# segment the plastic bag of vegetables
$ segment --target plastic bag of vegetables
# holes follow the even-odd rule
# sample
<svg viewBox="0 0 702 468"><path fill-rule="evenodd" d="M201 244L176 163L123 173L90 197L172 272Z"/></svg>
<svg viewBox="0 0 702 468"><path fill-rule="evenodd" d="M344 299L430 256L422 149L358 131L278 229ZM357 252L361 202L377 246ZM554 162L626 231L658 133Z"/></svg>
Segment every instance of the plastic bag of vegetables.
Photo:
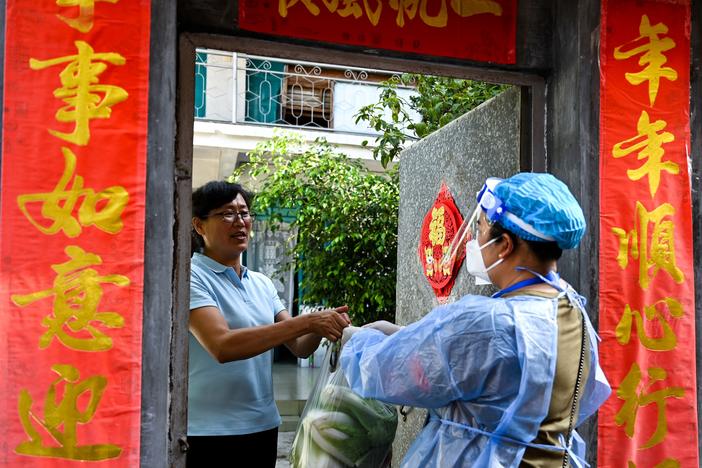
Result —
<svg viewBox="0 0 702 468"><path fill-rule="evenodd" d="M374 400L361 398L350 389L342 371L337 369L336 362L339 352L340 344L329 346L319 375L314 388L303 411L290 454L290 461L293 468L340 468L347 467L376 468L389 466L391 445L394 439L397 423L397 412L394 406Z"/></svg>

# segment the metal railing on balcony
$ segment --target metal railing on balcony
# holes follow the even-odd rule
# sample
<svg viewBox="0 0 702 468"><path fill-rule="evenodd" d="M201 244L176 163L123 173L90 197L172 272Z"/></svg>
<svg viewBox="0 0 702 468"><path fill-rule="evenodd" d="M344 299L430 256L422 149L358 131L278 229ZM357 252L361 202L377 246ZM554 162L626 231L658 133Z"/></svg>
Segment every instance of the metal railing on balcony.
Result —
<svg viewBox="0 0 702 468"><path fill-rule="evenodd" d="M385 71L297 61L208 50L197 50L196 59L195 118L201 120L232 123L291 127L373 135L377 133L363 122L355 123L355 117L361 107L377 102L381 91L381 83L399 74ZM410 87L400 87L397 91L402 98L408 99L415 91ZM413 115L418 121L420 115Z"/></svg>

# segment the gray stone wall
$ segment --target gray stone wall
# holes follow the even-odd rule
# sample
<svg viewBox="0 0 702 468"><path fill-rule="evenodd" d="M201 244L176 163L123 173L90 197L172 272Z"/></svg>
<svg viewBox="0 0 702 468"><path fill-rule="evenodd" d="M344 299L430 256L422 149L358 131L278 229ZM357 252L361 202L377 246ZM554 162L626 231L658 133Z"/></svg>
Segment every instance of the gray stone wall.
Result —
<svg viewBox="0 0 702 468"><path fill-rule="evenodd" d="M463 217L469 217L475 206L475 195L487 177L508 177L519 170L519 127L520 105L519 88L513 88L484 104L403 151L400 160L400 199L398 233L397 320L398 324L407 324L418 320L439 304L422 271L418 250L423 219L432 206L440 189L442 181L446 183ZM401 417L393 449L393 467L398 465L424 423L427 414L424 410L412 409L404 423ZM453 302L466 294L488 294L490 289L475 286L473 278L462 267L447 302Z"/></svg>

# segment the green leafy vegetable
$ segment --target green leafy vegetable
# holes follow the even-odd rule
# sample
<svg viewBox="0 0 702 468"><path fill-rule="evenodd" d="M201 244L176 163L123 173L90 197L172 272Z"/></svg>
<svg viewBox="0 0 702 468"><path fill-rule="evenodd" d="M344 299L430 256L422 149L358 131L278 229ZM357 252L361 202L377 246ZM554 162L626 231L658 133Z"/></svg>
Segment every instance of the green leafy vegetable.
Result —
<svg viewBox="0 0 702 468"><path fill-rule="evenodd" d="M319 408L307 412L298 429L290 457L292 466L296 468L317 467L363 467L376 468L388 452L389 446L393 441L397 424L397 415L394 407L374 400L361 398L348 388L343 386L330 384L324 387L320 395Z"/></svg>

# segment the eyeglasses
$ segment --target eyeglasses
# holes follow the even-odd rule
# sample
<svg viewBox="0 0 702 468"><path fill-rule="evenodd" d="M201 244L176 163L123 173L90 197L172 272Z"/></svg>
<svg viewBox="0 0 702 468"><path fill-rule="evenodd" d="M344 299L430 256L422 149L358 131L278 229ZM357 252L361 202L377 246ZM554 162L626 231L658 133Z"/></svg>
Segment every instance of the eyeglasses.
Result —
<svg viewBox="0 0 702 468"><path fill-rule="evenodd" d="M247 211L242 211L238 212L232 211L222 211L224 212L212 213L204 217L203 219L216 216L220 217L222 222L230 224L234 223L237 219L241 219L242 222L247 223L252 222L255 217L255 215Z"/></svg>

